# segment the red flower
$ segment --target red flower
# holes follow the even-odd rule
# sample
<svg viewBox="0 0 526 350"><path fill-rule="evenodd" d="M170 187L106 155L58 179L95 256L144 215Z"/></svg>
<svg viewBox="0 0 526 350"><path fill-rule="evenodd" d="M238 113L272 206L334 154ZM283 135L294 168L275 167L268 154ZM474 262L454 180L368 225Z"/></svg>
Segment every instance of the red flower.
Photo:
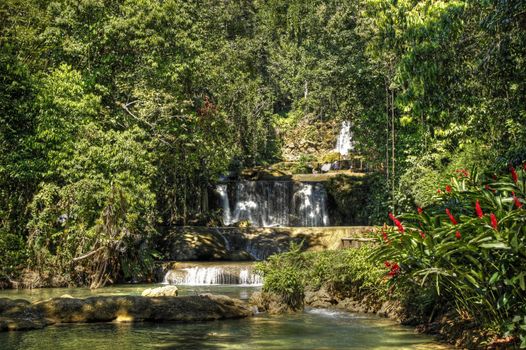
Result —
<svg viewBox="0 0 526 350"><path fill-rule="evenodd" d="M459 239L461 238L461 234L460 231L457 230L455 234L455 236L458 240Z"/></svg>
<svg viewBox="0 0 526 350"><path fill-rule="evenodd" d="M498 229L498 225L496 217L492 212L490 215L491 224L494 230L497 230Z"/></svg>
<svg viewBox="0 0 526 350"><path fill-rule="evenodd" d="M420 231L420 235L422 239L425 239L426 237L425 233L422 231Z"/></svg>
<svg viewBox="0 0 526 350"><path fill-rule="evenodd" d="M391 263L389 261L385 261L384 263L385 267L389 268L390 266L391 268Z"/></svg>
<svg viewBox="0 0 526 350"><path fill-rule="evenodd" d="M482 216L484 215L479 203L478 199L476 202L476 212L478 217L480 218L484 217Z"/></svg>
<svg viewBox="0 0 526 350"><path fill-rule="evenodd" d="M457 225L457 222L449 210L449 209L446 208L446 213L448 216L453 225Z"/></svg>
<svg viewBox="0 0 526 350"><path fill-rule="evenodd" d="M485 187L486 190L490 190L490 188L488 184L486 184Z"/></svg>
<svg viewBox="0 0 526 350"><path fill-rule="evenodd" d="M520 201L515 195L514 193L513 195L513 199L514 203L517 208L521 208L523 205Z"/></svg>
<svg viewBox="0 0 526 350"><path fill-rule="evenodd" d="M447 193L451 193L452 189L450 185L446 185L446 187L445 188Z"/></svg>
<svg viewBox="0 0 526 350"><path fill-rule="evenodd" d="M389 213L389 216L390 218L397 227L400 233L404 233L405 229L399 220L391 213Z"/></svg>
<svg viewBox="0 0 526 350"><path fill-rule="evenodd" d="M391 277L395 277L394 276L399 273L400 269L399 265L397 263L393 263L391 266L391 269L389 273L387 274Z"/></svg>
<svg viewBox="0 0 526 350"><path fill-rule="evenodd" d="M423 213L423 209L419 207L417 207L418 214L422 214Z"/></svg>
<svg viewBox="0 0 526 350"><path fill-rule="evenodd" d="M437 193L440 194L441 192L440 188L439 190L438 188Z"/></svg>
<svg viewBox="0 0 526 350"><path fill-rule="evenodd" d="M510 166L510 170L513 181L516 183L518 182L518 176L516 171L514 167L512 166Z"/></svg>

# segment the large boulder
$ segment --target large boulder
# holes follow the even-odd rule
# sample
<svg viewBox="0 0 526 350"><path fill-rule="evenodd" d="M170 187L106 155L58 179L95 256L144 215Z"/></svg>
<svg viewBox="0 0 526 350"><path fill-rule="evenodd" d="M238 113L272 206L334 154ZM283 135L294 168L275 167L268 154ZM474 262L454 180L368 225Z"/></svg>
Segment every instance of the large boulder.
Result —
<svg viewBox="0 0 526 350"><path fill-rule="evenodd" d="M57 323L114 322L137 322L148 321L159 322L163 321L192 322L249 317L253 311L241 300L219 295L205 294L197 296L171 297L113 296L100 296L83 299L69 298L56 298L32 304L17 304L4 310L0 315L0 331L11 330L25 330L42 328L48 325Z"/></svg>
<svg viewBox="0 0 526 350"><path fill-rule="evenodd" d="M178 296L178 288L175 286L162 286L164 287L150 288L149 288L143 291L141 295L143 296L150 297L174 296Z"/></svg>

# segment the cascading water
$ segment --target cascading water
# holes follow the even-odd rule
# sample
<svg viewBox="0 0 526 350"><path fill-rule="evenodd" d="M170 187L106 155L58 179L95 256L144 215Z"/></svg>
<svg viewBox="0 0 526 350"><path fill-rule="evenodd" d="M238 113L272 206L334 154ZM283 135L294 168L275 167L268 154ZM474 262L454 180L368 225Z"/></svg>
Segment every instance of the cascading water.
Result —
<svg viewBox="0 0 526 350"><path fill-rule="evenodd" d="M354 150L354 147L352 139L351 125L350 121L343 121L340 130L336 146L335 151L340 153L342 155L348 155L350 151Z"/></svg>
<svg viewBox="0 0 526 350"><path fill-rule="evenodd" d="M217 185L216 190L219 196L222 207L223 213L223 221L225 225L230 225L231 223L231 217L229 200L227 191L228 189L226 184L221 184Z"/></svg>
<svg viewBox="0 0 526 350"><path fill-rule="evenodd" d="M253 271L252 266L244 265L219 265L215 266L190 266L178 269L168 271L165 275L163 282L164 284L185 285L199 286L204 285L231 285L254 286L260 286L264 283L262 277Z"/></svg>
<svg viewBox="0 0 526 350"><path fill-rule="evenodd" d="M228 225L241 221L249 221L253 226L260 227L289 226L329 226L327 203L327 192L321 183L304 183L288 181L241 181L229 183L236 197L228 198L229 189L227 184L218 185L217 190L223 211L223 224Z"/></svg>
<svg viewBox="0 0 526 350"><path fill-rule="evenodd" d="M314 184L304 184L293 196L294 210L298 217L299 226L329 226L329 217L326 203L327 195L325 188L319 182Z"/></svg>

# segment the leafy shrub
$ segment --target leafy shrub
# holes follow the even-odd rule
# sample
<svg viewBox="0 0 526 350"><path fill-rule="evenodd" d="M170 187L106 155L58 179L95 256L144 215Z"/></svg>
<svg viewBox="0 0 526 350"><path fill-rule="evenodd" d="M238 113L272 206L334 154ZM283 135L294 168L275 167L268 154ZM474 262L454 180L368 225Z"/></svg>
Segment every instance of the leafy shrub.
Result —
<svg viewBox="0 0 526 350"><path fill-rule="evenodd" d="M302 272L305 265L303 257L300 251L301 246L292 244L290 251L282 254L272 255L267 261L256 264L256 269L265 279L263 291L275 294L281 297L284 302L294 310L303 308L304 289Z"/></svg>
<svg viewBox="0 0 526 350"><path fill-rule="evenodd" d="M312 167L310 163L314 161L316 159L311 155L302 154L298 160L298 161L291 170L293 174L302 174L311 173L312 171Z"/></svg>
<svg viewBox="0 0 526 350"><path fill-rule="evenodd" d="M373 248L367 247L335 251L307 252L301 253L298 246L293 246L289 252L271 256L267 261L258 263L257 269L264 278L264 291L279 294L292 308L297 309L303 306L304 288L319 289L323 287L337 294L371 295L380 300L384 299L387 294L386 284L382 282L385 270L372 264L369 258Z"/></svg>
<svg viewBox="0 0 526 350"><path fill-rule="evenodd" d="M382 282L384 275L384 269L373 264L369 258L373 248L365 246L355 249L349 249L332 251L312 252L303 253L308 264L304 272L304 282L311 287L318 288L324 287L333 292L342 294L365 295L370 295L383 300L386 296L386 284Z"/></svg>

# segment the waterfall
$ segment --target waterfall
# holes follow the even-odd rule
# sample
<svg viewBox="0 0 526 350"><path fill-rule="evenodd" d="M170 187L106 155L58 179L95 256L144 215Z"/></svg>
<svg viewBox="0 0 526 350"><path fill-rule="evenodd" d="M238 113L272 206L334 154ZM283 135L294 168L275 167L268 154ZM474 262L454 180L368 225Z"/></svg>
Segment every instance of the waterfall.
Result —
<svg viewBox="0 0 526 350"><path fill-rule="evenodd" d="M216 190L220 198L221 206L222 204L223 216L223 224L225 225L229 225L232 223L231 220L231 214L229 201L227 189L228 189L226 184L221 184L217 185Z"/></svg>
<svg viewBox="0 0 526 350"><path fill-rule="evenodd" d="M350 121L343 121L340 130L336 145L335 152L339 152L342 155L348 155L349 151L353 151L354 147L352 140L351 124Z"/></svg>
<svg viewBox="0 0 526 350"><path fill-rule="evenodd" d="M169 270L164 276L163 284L186 285L192 285L196 286L203 285L234 285L259 286L263 284L262 277L255 273L251 266L233 265L227 265L223 266L219 265L217 266L195 266L172 270Z"/></svg>
<svg viewBox="0 0 526 350"><path fill-rule="evenodd" d="M329 221L327 211L327 192L321 183L298 183L290 181L240 181L231 183L229 185L223 184L218 185L217 190L223 211L223 221L226 226L239 221L248 221L252 226L261 227L288 226L329 226ZM228 186L234 186L233 191L235 198L228 198ZM232 207L230 204L232 199Z"/></svg>
<svg viewBox="0 0 526 350"><path fill-rule="evenodd" d="M327 196L326 189L319 183L314 184L304 184L294 195L294 208L298 218L299 224L298 226L329 226L329 220L326 202Z"/></svg>

